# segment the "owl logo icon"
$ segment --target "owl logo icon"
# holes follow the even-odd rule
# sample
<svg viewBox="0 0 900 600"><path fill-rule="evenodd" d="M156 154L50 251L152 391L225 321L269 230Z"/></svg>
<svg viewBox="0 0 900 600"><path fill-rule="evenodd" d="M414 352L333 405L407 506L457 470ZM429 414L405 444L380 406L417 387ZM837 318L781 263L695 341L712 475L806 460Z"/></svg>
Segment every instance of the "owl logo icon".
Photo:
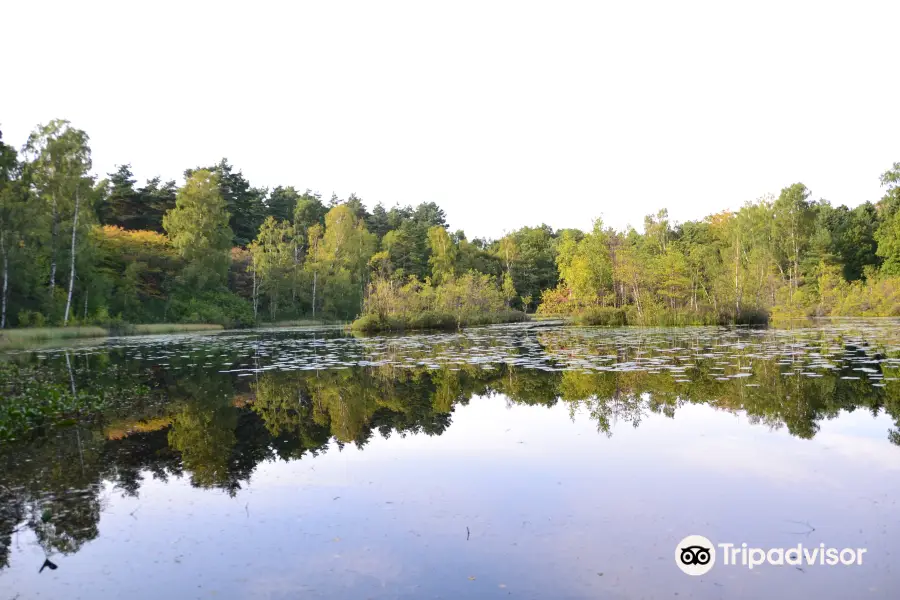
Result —
<svg viewBox="0 0 900 600"><path fill-rule="evenodd" d="M678 543L675 550L675 563L685 573L692 576L704 575L710 571L715 563L715 546L708 538L698 535L689 535Z"/></svg>

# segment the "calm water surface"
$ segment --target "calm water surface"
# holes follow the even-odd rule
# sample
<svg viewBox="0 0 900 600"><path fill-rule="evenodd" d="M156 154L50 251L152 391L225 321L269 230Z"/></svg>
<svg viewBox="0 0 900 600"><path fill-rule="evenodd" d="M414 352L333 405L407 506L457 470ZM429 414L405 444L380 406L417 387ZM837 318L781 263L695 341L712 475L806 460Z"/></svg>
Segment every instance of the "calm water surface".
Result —
<svg viewBox="0 0 900 600"><path fill-rule="evenodd" d="M474 329L458 334L355 338L333 331L283 331L111 339L94 345L5 354L4 360L36 368L63 387L107 398L103 415L44 430L9 431L0 451L0 598L263 598L900 598L900 511L900 323L852 321L790 331L705 328L654 330L510 326ZM674 565L674 549L689 534L758 547L825 546L868 548L862 566L731 567L718 564L704 577L687 577Z"/></svg>

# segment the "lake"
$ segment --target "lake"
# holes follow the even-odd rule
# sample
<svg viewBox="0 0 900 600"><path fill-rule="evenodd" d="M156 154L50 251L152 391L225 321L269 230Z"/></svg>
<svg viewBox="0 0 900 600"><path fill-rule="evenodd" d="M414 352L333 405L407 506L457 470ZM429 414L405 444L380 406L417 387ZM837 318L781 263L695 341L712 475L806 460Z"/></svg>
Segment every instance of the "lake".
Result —
<svg viewBox="0 0 900 600"><path fill-rule="evenodd" d="M0 600L40 598L553 598L900 598L900 518L900 321L849 320L793 329L611 329L532 324L478 328L450 334L354 337L337 330L281 330L119 338L3 355L4 360L60 404L72 395L103 399L96 410L51 426L31 427L10 411L0 451ZM680 541L691 533L738 548L865 548L862 564L728 565L722 548L708 574L688 577L675 564Z"/></svg>

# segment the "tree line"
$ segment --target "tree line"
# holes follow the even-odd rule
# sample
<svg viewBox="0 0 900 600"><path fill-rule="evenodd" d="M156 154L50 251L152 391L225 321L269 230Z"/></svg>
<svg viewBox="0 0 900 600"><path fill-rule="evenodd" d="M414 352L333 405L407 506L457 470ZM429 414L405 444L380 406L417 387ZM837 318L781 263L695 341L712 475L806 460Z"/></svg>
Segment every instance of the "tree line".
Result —
<svg viewBox="0 0 900 600"><path fill-rule="evenodd" d="M0 327L157 322L212 322L232 326L300 319L360 320L360 329L443 326L520 318L523 313L572 316L589 324L669 324L757 322L776 315L900 315L900 162L883 174L884 198L851 209L813 198L804 184L794 184L769 197L695 221L672 223L665 209L645 218L643 230L616 231L597 220L590 231L525 226L496 240L468 239L463 230L451 231L443 210L435 204L367 208L359 197L323 199L320 194L287 186L255 187L226 160L185 171L183 184L154 177L140 186L127 163L101 179L93 174L88 134L61 119L36 127L20 151L0 141Z"/></svg>

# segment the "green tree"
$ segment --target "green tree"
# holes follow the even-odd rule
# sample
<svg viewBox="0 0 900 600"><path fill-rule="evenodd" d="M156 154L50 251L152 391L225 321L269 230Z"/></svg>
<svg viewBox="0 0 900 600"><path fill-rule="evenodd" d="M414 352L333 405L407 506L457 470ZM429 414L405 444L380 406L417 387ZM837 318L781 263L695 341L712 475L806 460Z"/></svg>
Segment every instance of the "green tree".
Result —
<svg viewBox="0 0 900 600"><path fill-rule="evenodd" d="M508 272L504 273L501 289L507 308L511 305L512 301L516 298L517 294L511 275Z"/></svg>
<svg viewBox="0 0 900 600"><path fill-rule="evenodd" d="M671 237L667 209L661 209L654 215L645 215L644 226L646 243L649 251L655 254L663 254L666 252L668 243Z"/></svg>
<svg viewBox="0 0 900 600"><path fill-rule="evenodd" d="M324 227L318 223L308 228L307 243L307 258L304 265L306 272L310 274L311 288L311 310L313 319L315 319L319 297L318 296L320 274L325 268L325 261L323 255L323 237Z"/></svg>
<svg viewBox="0 0 900 600"><path fill-rule="evenodd" d="M6 328L10 286L10 262L14 262L24 238L24 234L29 222L29 207L27 191L22 183L20 176L20 165L15 150L2 142L2 131L0 131L0 252L2 263L2 291L0 291L0 329Z"/></svg>
<svg viewBox="0 0 900 600"><path fill-rule="evenodd" d="M391 228L389 217L387 212L382 204L378 203L373 209L371 214L366 224L368 230L375 235L379 244L384 236Z"/></svg>
<svg viewBox="0 0 900 600"><path fill-rule="evenodd" d="M307 236L309 228L318 225L324 227L325 221L325 216L328 211L323 204L318 194L313 194L310 190L306 190L304 194L297 199L294 209L293 216L293 223L297 237Z"/></svg>
<svg viewBox="0 0 900 600"><path fill-rule="evenodd" d="M322 289L322 299L327 312L342 318L351 318L361 310L363 293L365 287L368 263L375 250L375 236L367 231L363 220L346 204L338 204L329 210L325 217L325 226L321 244L321 262L325 268L326 277Z"/></svg>
<svg viewBox="0 0 900 600"><path fill-rule="evenodd" d="M431 202L428 202L418 205L412 215L412 219L421 227L426 231L434 226L439 226L446 227L447 225L445 212L435 203Z"/></svg>
<svg viewBox="0 0 900 600"><path fill-rule="evenodd" d="M287 221L278 221L270 215L264 222L256 239L249 247L252 257L252 265L254 276L260 279L260 287L268 296L271 317L274 322L278 311L279 301L292 290L295 274L295 243L292 225ZM254 307L257 307L257 300L254 296Z"/></svg>
<svg viewBox="0 0 900 600"><path fill-rule="evenodd" d="M88 145L89 138L84 131L74 128L66 120L54 120L46 125L39 125L29 137L25 146L25 175L42 205L48 233L44 240L48 262L48 288L52 299L57 283L57 273L59 262L65 250L62 234L63 223L69 218L74 224L86 187L89 183L88 173L91 167L90 149ZM73 233L77 227L72 227Z"/></svg>
<svg viewBox="0 0 900 600"><path fill-rule="evenodd" d="M454 277L455 273L458 250L444 227L437 225L432 227L428 231L428 238L431 255L429 261L432 268L432 279L434 283L438 285Z"/></svg>
<svg viewBox="0 0 900 600"><path fill-rule="evenodd" d="M141 224L144 208L141 195L135 187L136 182L131 171L131 165L119 165L116 172L108 174L108 188L98 204L97 209L98 220L103 225L113 225L127 229L142 229Z"/></svg>
<svg viewBox="0 0 900 600"><path fill-rule="evenodd" d="M836 250L842 262L844 278L848 281L853 281L863 279L868 267L879 268L881 260L877 253L878 244L876 238L876 232L879 225L877 209L871 202L866 202L850 210L848 217L837 231Z"/></svg>
<svg viewBox="0 0 900 600"><path fill-rule="evenodd" d="M228 163L227 159L223 158L215 165L202 169L217 175L218 188L229 216L229 226L233 234L232 245L245 247L256 237L260 227L266 216L266 207L265 202L266 190L252 187L241 171L234 171L233 166ZM196 170L189 170L184 173L187 180Z"/></svg>
<svg viewBox="0 0 900 600"><path fill-rule="evenodd" d="M881 222L875 234L878 245L877 255L883 259L882 271L889 275L900 275L900 163L894 163L893 167L881 175L881 183L886 189L886 193L878 204L878 211Z"/></svg>
<svg viewBox="0 0 900 600"><path fill-rule="evenodd" d="M292 222L294 217L294 210L301 195L291 186L287 187L278 186L272 190L266 202L267 214L279 221L285 221Z"/></svg>
<svg viewBox="0 0 900 600"><path fill-rule="evenodd" d="M477 271L495 276L499 276L502 271L502 264L497 255L489 249L490 245L485 240L477 238L471 241L467 239L464 232L460 230L456 232L452 236L458 248L457 272ZM555 264L553 268L555 274Z"/></svg>
<svg viewBox="0 0 900 600"><path fill-rule="evenodd" d="M545 224L538 227L523 227L513 233L517 249L517 268L513 270L512 275L515 289L524 296L528 296L533 299L538 299L544 289L551 289L557 286L559 277L555 262L556 258L555 245L555 235L552 229ZM525 306L526 310L534 306Z"/></svg>
<svg viewBox="0 0 900 600"><path fill-rule="evenodd" d="M371 218L372 215L368 212L361 198L358 197L355 193L351 193L347 200L341 203L345 205L352 211L359 220L365 224L367 224Z"/></svg>
<svg viewBox="0 0 900 600"><path fill-rule="evenodd" d="M791 304L801 281L800 263L803 255L807 249L814 225L814 216L809 199L810 192L801 182L783 189L773 205L773 237L777 262L789 285L789 296Z"/></svg>
<svg viewBox="0 0 900 600"><path fill-rule="evenodd" d="M424 245L418 226L408 220L402 224L399 229L388 231L381 241L381 248L387 252L391 263L394 267L397 276L403 278L411 275L422 280L428 273L428 254L427 239Z"/></svg>
<svg viewBox="0 0 900 600"><path fill-rule="evenodd" d="M219 192L218 176L206 170L193 171L187 179L184 187L178 191L175 208L166 213L163 219L163 225L173 245L186 262L183 277L188 286L196 290L213 289L220 287L226 282L230 260L230 251L233 234L228 224L230 217L224 201Z"/></svg>
<svg viewBox="0 0 900 600"><path fill-rule="evenodd" d="M144 186L138 189L138 193L141 199L141 212L140 217L135 224L136 229L154 231L158 233L165 233L162 223L164 215L176 206L177 190L176 182L172 180L162 183L160 176L148 180Z"/></svg>
<svg viewBox="0 0 900 600"><path fill-rule="evenodd" d="M518 261L518 247L514 235L505 235L499 242L497 252L498 256L502 263L504 271L510 276L512 275L513 265Z"/></svg>
<svg viewBox="0 0 900 600"><path fill-rule="evenodd" d="M578 307L597 304L605 305L612 301L613 269L608 236L602 226L602 221L598 219L594 223L593 231L582 236L580 240L572 232L564 232L557 247L557 260L560 280L569 291L572 299Z"/></svg>

